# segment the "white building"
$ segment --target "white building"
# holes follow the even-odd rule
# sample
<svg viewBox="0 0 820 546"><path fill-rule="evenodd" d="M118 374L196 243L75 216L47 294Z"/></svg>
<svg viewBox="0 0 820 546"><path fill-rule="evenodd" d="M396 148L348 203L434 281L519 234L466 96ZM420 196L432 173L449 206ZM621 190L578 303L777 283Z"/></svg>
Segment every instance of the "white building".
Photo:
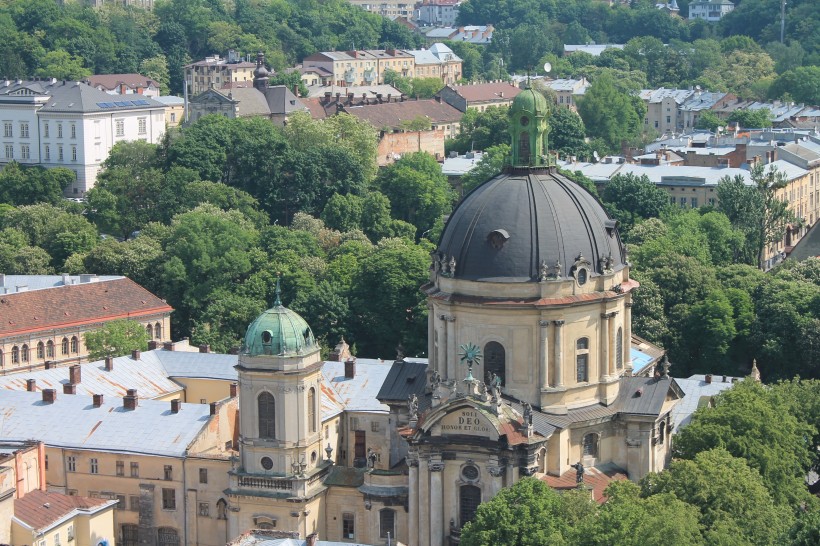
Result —
<svg viewBox="0 0 820 546"><path fill-rule="evenodd" d="M734 4L728 0L696 0L689 4L689 20L699 19L703 19L710 22L714 22L718 21L726 14L734 10Z"/></svg>
<svg viewBox="0 0 820 546"><path fill-rule="evenodd" d="M450 27L455 26L461 3L461 0L423 0L425 1L416 8L416 16L417 22L423 25L429 25L443 27Z"/></svg>
<svg viewBox="0 0 820 546"><path fill-rule="evenodd" d="M0 120L3 126L3 149L0 153L0 167L14 160L22 165L39 165L47 168L62 167L68 168L76 173L76 180L66 191L66 195L81 196L93 187L102 163L116 143L122 141L144 140L151 143L158 143L165 131L165 105L146 97L130 98L112 96L85 83L52 79L40 81L0 81Z"/></svg>

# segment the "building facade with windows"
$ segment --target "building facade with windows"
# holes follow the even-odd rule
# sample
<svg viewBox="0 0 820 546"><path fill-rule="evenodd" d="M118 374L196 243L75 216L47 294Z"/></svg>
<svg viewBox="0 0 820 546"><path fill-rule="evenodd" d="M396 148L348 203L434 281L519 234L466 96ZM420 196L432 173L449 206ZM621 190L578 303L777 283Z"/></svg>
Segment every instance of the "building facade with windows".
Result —
<svg viewBox="0 0 820 546"><path fill-rule="evenodd" d="M332 84L339 86L352 86L375 85L383 84L385 72L389 70L394 72L403 77L413 77L415 73L415 58L410 52L394 49L384 50L360 50L321 52L305 58L302 64L303 68L315 67L323 69L332 75Z"/></svg>
<svg viewBox="0 0 820 546"><path fill-rule="evenodd" d="M201 60L185 66L185 78L188 88L188 94L192 96L202 93L209 89L220 89L226 84L232 84L252 81L256 64L248 60L244 60L236 51L230 50L227 58L223 58L218 55L213 55Z"/></svg>
<svg viewBox="0 0 820 546"><path fill-rule="evenodd" d="M724 16L734 10L734 3L728 0L696 0L688 5L689 20L702 19L711 22L717 22Z"/></svg>
<svg viewBox="0 0 820 546"><path fill-rule="evenodd" d="M3 149L0 155L0 166L15 161L24 165L39 165L47 168L64 167L74 171L77 180L66 189L66 196L81 196L93 186L102 164L115 144L121 141L144 140L151 143L158 143L165 131L165 106L147 97L116 97L82 82L58 81L53 79L37 81L0 81L0 122L3 126Z"/></svg>
<svg viewBox="0 0 820 546"><path fill-rule="evenodd" d="M86 275L45 275L21 276L0 274L0 313L10 319L0 324L0 374L33 368L82 363L88 358L84 337L86 332L98 329L107 322L119 319L136 320L145 327L151 339L161 342L170 340L170 315L173 310L168 304L126 277Z"/></svg>

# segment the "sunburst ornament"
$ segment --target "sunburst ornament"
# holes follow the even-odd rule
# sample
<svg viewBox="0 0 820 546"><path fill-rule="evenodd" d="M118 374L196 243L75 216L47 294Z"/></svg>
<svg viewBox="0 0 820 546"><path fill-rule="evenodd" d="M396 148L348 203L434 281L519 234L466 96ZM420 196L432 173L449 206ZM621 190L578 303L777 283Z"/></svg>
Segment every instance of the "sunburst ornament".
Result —
<svg viewBox="0 0 820 546"><path fill-rule="evenodd" d="M482 357L480 348L472 343L467 343L459 346L460 351L459 352L461 362L466 362L468 366L468 371L467 380L473 380L472 369L473 365L480 365Z"/></svg>

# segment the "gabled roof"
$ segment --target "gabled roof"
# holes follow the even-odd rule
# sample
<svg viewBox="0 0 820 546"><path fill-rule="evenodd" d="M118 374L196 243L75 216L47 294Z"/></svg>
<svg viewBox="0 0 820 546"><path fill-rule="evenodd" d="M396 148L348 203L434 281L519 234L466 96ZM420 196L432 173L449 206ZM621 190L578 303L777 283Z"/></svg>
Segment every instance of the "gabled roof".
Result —
<svg viewBox="0 0 820 546"><path fill-rule="evenodd" d="M415 394L421 399L426 387L426 376L427 362L414 362L407 360L394 362L376 397L379 400L384 402L395 401L406 401L410 395Z"/></svg>
<svg viewBox="0 0 820 546"><path fill-rule="evenodd" d="M114 112L126 110L146 110L166 107L162 104L142 95L123 97L113 96L86 83L74 81L42 80L38 81L0 82L0 102L22 92L46 99L39 110L41 113L56 112L85 113Z"/></svg>
<svg viewBox="0 0 820 546"><path fill-rule="evenodd" d="M618 397L615 404L617 411L621 413L656 416L660 414L663 406L669 397L681 399L684 395L674 379L668 376L659 378L649 377L628 377L622 378Z"/></svg>
<svg viewBox="0 0 820 546"><path fill-rule="evenodd" d="M179 413L171 413L170 403L151 400L140 400L136 410L125 409L121 400L107 400L99 407L94 407L91 397L58 393L54 403L43 402L41 393L2 391L0 397L0 440L19 441L34 439L44 442L48 446L108 452L131 453L173 457L184 457L189 446L211 419L209 405L181 403Z"/></svg>
<svg viewBox="0 0 820 546"><path fill-rule="evenodd" d="M305 106L285 85L269 86L263 92L251 85L247 87L241 86L233 86L229 89L209 89L192 99L192 103L204 102L210 100L217 100L221 102L231 102L236 104L238 117L264 116L286 114L301 110L306 110Z"/></svg>
<svg viewBox="0 0 820 546"><path fill-rule="evenodd" d="M431 124L447 124L457 122L461 120L463 113L449 104L432 99L427 100L415 100L356 106L345 106L344 111L358 118L368 122L377 129L388 128L400 128L402 123L412 121L418 118L427 118Z"/></svg>
<svg viewBox="0 0 820 546"><path fill-rule="evenodd" d="M116 90L122 84L131 89L152 87L159 88L160 84L156 81L140 74L132 73L128 74L117 74L95 75L90 76L86 81L93 87L102 87L109 90Z"/></svg>
<svg viewBox="0 0 820 546"><path fill-rule="evenodd" d="M67 327L88 325L123 318L137 319L154 315L169 313L174 311L167 303L127 277L101 282L94 282L65 286L44 290L37 290L0 295L0 337L5 337Z"/></svg>
<svg viewBox="0 0 820 546"><path fill-rule="evenodd" d="M337 401L348 411L383 413L389 413L389 407L381 403L377 398L378 393L392 367L392 362L374 359L357 359L355 365L356 372L353 378L345 378L345 362L325 361L322 370L326 384L332 388L338 395Z"/></svg>
<svg viewBox="0 0 820 546"><path fill-rule="evenodd" d="M493 82L489 83L457 85L451 86L458 94L469 102L481 102L505 100L514 98L521 93L521 89L508 83L502 82Z"/></svg>
<svg viewBox="0 0 820 546"><path fill-rule="evenodd" d="M694 375L686 379L676 378L676 382L684 393L684 398L672 409L672 419L675 433L690 422L695 411L703 405L705 401L709 401L719 393L732 387L734 378L727 377L727 381L723 381L721 376L715 375L707 384L705 375Z"/></svg>
<svg viewBox="0 0 820 546"><path fill-rule="evenodd" d="M33 490L22 497L14 500L14 518L23 525L33 530L43 532L62 520L67 520L77 515L83 514L90 515L113 506L118 502L115 500L101 499L78 496L71 496L58 493L38 490Z"/></svg>

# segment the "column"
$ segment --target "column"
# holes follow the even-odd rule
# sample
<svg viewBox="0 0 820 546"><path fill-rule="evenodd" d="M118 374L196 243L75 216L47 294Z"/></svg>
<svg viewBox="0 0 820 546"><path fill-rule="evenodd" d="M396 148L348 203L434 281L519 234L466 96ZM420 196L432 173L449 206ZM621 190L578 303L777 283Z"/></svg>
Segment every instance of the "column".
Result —
<svg viewBox="0 0 820 546"><path fill-rule="evenodd" d="M418 489L418 467L419 463L417 458L408 456L409 484L409 509L408 520L409 544L419 544L419 533L418 504L419 500Z"/></svg>
<svg viewBox="0 0 820 546"><path fill-rule="evenodd" d="M615 347L615 342L616 330L614 326L614 319L617 314L617 310L609 313L608 321L608 337L609 375L613 377L617 374L615 363L616 362Z"/></svg>
<svg viewBox="0 0 820 546"><path fill-rule="evenodd" d="M631 349L631 335L632 331L631 327L632 301L625 302L623 349L625 352L624 361L625 371L632 372Z"/></svg>
<svg viewBox="0 0 820 546"><path fill-rule="evenodd" d="M440 462L430 462L430 546L443 546L444 532L443 520L442 489L442 472L444 468L444 463Z"/></svg>
<svg viewBox="0 0 820 546"><path fill-rule="evenodd" d="M456 367L457 363L456 352L455 325L454 323L456 319L453 315L447 315L445 319L446 320L447 338L447 378L453 380L459 380Z"/></svg>
<svg viewBox="0 0 820 546"><path fill-rule="evenodd" d="M552 322L555 326L554 331L555 338L554 347L554 357L555 377L554 379L555 387L559 388L563 388L563 362L562 339L562 327L565 321L557 320Z"/></svg>
<svg viewBox="0 0 820 546"><path fill-rule="evenodd" d="M418 506L419 540L418 544L421 546L430 546L430 510L429 465L429 461L419 460L419 477L418 486L419 490L418 497Z"/></svg>
<svg viewBox="0 0 820 546"><path fill-rule="evenodd" d="M436 320L434 312L434 307L432 304L428 304L428 358L429 370L436 370L436 350L437 352L435 333Z"/></svg>
<svg viewBox="0 0 820 546"><path fill-rule="evenodd" d="M550 387L549 368L549 363L548 352L549 348L548 343L548 332L549 320L539 320L540 330L539 364L540 387L542 389L547 389Z"/></svg>
<svg viewBox="0 0 820 546"><path fill-rule="evenodd" d="M607 312L600 315L600 333L599 340L600 345L598 353L598 365L599 377L602 382L609 373L609 344L610 316Z"/></svg>
<svg viewBox="0 0 820 546"><path fill-rule="evenodd" d="M446 366L447 362L446 349L447 351L447 337L445 315L441 314L438 318L442 321L439 323L437 328L438 332L438 349L436 361L436 369L442 377L443 379L446 378L447 370Z"/></svg>

